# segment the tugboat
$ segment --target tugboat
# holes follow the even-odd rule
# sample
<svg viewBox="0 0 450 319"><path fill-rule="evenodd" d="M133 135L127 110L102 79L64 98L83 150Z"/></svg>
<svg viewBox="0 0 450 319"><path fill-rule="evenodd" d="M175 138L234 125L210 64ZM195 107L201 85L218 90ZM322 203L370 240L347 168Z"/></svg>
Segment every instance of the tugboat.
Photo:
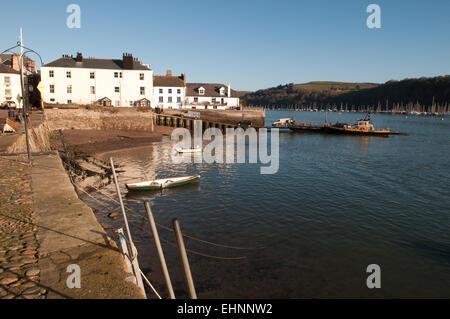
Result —
<svg viewBox="0 0 450 319"><path fill-rule="evenodd" d="M324 125L323 129L326 133L345 134L353 135L376 136L387 137L392 134L400 134L397 132L393 132L388 129L376 130L370 119L371 114L369 113L362 119L357 121L357 123L353 125L343 124L345 123L340 123Z"/></svg>

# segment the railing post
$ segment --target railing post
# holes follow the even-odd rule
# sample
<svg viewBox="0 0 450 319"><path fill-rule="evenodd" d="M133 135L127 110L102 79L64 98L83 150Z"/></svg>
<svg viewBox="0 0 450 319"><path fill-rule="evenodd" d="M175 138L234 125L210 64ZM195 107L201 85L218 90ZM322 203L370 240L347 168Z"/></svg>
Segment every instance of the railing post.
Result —
<svg viewBox="0 0 450 319"><path fill-rule="evenodd" d="M193 299L197 299L197 297L192 276L190 269L189 262L187 256L181 231L178 220L177 219L173 219L173 226L181 258L185 274L185 278L188 286L188 290L190 298Z"/></svg>
<svg viewBox="0 0 450 319"><path fill-rule="evenodd" d="M110 162L116 189L118 195L121 208L123 217L127 232L129 245L130 245L130 257L132 260L133 269L136 279L138 287L142 290L144 296L146 297L145 291L138 262L137 257L137 251L132 240L131 233L129 227L127 218L125 210L123 203L121 194L116 174L114 165L112 157L110 158Z"/></svg>
<svg viewBox="0 0 450 319"><path fill-rule="evenodd" d="M145 206L147 213L150 225L151 230L153 235L156 247L160 261L163 273L166 283L168 291L169 291L170 299L175 299L175 297L170 277L167 267L164 255L160 241L159 236L151 209L149 203L150 202L145 202Z"/></svg>

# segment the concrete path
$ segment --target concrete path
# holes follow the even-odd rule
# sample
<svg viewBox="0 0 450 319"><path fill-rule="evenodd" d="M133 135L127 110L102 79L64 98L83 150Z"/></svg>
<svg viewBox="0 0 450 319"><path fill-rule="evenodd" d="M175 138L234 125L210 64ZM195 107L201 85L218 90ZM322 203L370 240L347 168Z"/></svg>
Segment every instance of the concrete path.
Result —
<svg viewBox="0 0 450 319"><path fill-rule="evenodd" d="M116 245L106 234L97 221L91 209L78 198L70 181L57 154L33 157L32 179L33 199L33 209L35 213L39 242L39 252L40 284L47 289L47 298L144 298L137 286L124 280L131 275L125 271L125 263ZM81 288L68 288L67 279L73 273L67 272L67 267L74 264L79 265L81 272Z"/></svg>

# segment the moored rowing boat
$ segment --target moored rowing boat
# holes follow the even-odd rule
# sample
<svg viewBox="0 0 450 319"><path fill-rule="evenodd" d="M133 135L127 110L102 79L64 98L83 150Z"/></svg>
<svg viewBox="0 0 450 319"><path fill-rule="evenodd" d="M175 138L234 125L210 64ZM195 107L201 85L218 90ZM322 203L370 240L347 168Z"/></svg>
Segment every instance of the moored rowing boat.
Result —
<svg viewBox="0 0 450 319"><path fill-rule="evenodd" d="M135 190L139 191L146 190L154 190L159 189L170 188L180 186L198 181L201 175L191 175L193 176L176 177L161 179L157 179L143 182L126 184L126 188L129 190Z"/></svg>
<svg viewBox="0 0 450 319"><path fill-rule="evenodd" d="M202 149L199 147L195 148L192 148L188 149L178 148L175 150L179 153L191 153L202 152Z"/></svg>

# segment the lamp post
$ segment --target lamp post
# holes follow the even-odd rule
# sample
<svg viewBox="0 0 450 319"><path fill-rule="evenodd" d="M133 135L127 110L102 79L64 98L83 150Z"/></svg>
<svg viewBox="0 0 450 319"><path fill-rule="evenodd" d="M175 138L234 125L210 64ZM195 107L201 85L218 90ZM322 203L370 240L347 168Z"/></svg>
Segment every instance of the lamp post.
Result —
<svg viewBox="0 0 450 319"><path fill-rule="evenodd" d="M22 108L23 117L24 121L24 125L26 140L27 153L28 159L28 163L31 164L31 153L29 140L28 127L27 99L25 97L24 73L23 59L26 53L31 52L37 54L40 60L42 66L43 64L41 56L35 51L31 49L27 48L23 45L22 28L20 28L20 35L19 42L14 46L0 53L10 52L14 54L15 52L9 51L18 47L20 48L20 53L19 57L20 67L21 92ZM24 50L25 49L28 51L24 52Z"/></svg>

